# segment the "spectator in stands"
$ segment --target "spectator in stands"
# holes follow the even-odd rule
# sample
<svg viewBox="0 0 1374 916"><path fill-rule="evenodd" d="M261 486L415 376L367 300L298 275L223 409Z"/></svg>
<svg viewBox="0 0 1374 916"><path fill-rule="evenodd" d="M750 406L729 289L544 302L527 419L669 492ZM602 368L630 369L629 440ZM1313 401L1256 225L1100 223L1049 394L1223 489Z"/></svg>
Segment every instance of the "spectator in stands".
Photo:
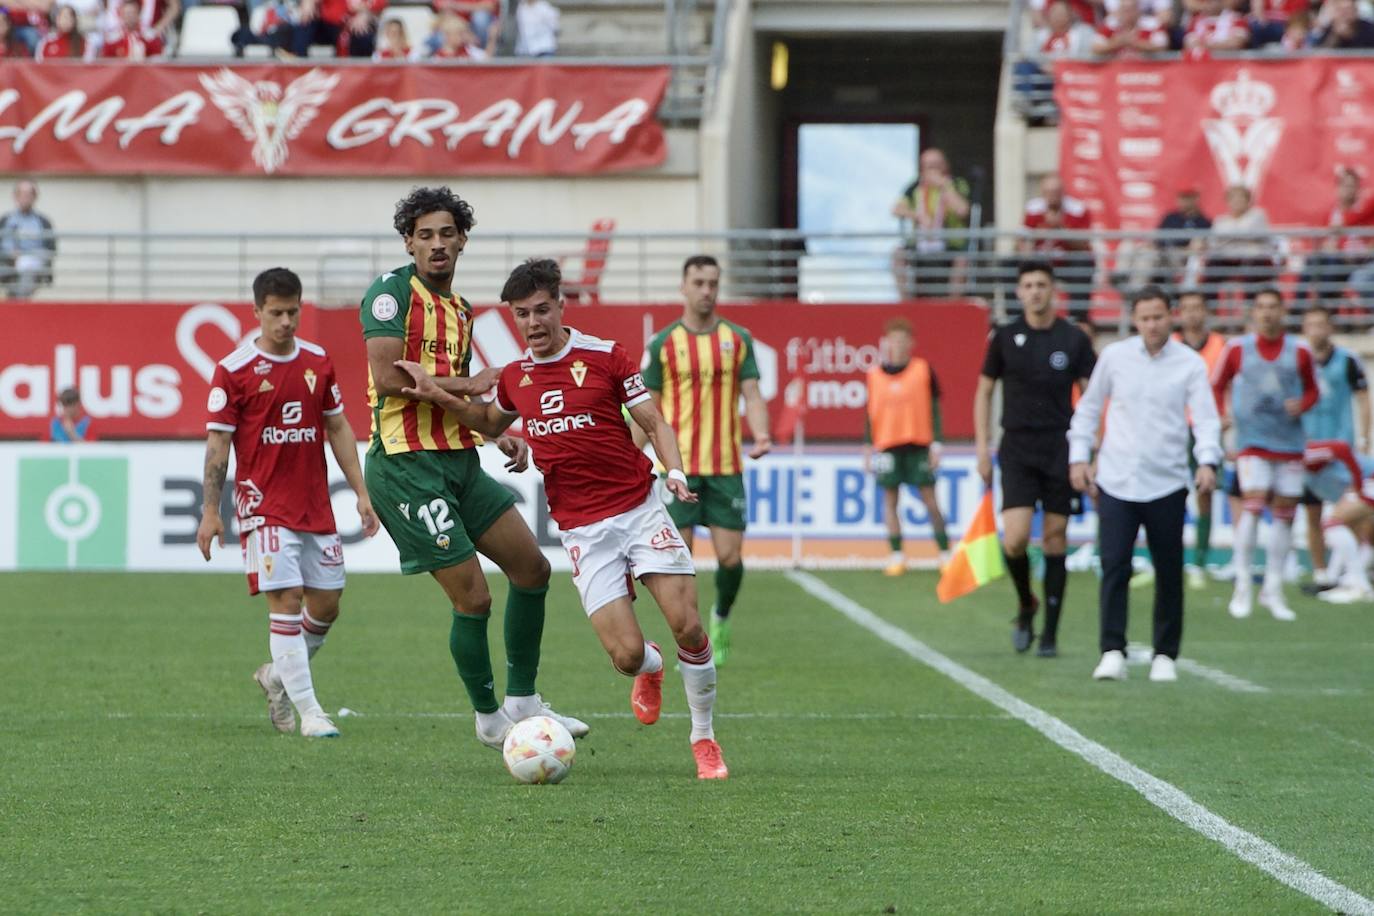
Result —
<svg viewBox="0 0 1374 916"><path fill-rule="evenodd" d="M468 60L483 60L488 56L486 50L478 44L477 39L467 20L455 14L449 13L441 15L438 30L440 45L430 55L431 59Z"/></svg>
<svg viewBox="0 0 1374 916"><path fill-rule="evenodd" d="M971 207L969 182L953 175L943 150L931 147L920 154L918 179L908 186L890 212L902 222L905 242L894 254L893 266L897 287L902 297L915 297L919 286L946 295L954 295L954 288L961 286L966 260L960 253L968 248L968 237L951 237L946 233L968 228Z"/></svg>
<svg viewBox="0 0 1374 916"><path fill-rule="evenodd" d="M16 34L11 19L6 15L0 14L0 59L32 57L32 52L26 49Z"/></svg>
<svg viewBox="0 0 1374 916"><path fill-rule="evenodd" d="M1248 23L1253 48L1284 41L1290 20L1297 15L1305 15L1310 7L1309 0L1250 0L1250 15Z"/></svg>
<svg viewBox="0 0 1374 916"><path fill-rule="evenodd" d="M48 29L53 8L53 0L3 0L0 4L0 16L5 16L9 19L14 36L29 54L35 53Z"/></svg>
<svg viewBox="0 0 1374 916"><path fill-rule="evenodd" d="M296 14L291 39L291 53L299 57L307 56L312 45L335 46L341 56L370 58L374 54L378 16L387 0L301 0Z"/></svg>
<svg viewBox="0 0 1374 916"><path fill-rule="evenodd" d="M182 0L137 0L139 9L137 19L139 36L155 36L165 48L169 40L171 28L178 20L182 12ZM120 35L128 29L123 8L127 0L105 0L103 19L98 29L106 35Z"/></svg>
<svg viewBox="0 0 1374 916"><path fill-rule="evenodd" d="M1361 175L1351 166L1339 166L1336 175L1336 201L1328 222L1333 233L1322 240L1321 250L1308 258L1302 277L1303 287L1312 291L1318 300L1334 298L1342 293L1354 269L1367 261L1374 246L1374 236L1353 236L1347 230L1354 228L1374 228L1374 196L1368 197L1362 194Z"/></svg>
<svg viewBox="0 0 1374 916"><path fill-rule="evenodd" d="M1212 225L1213 234L1207 245L1205 283L1215 296L1217 286L1232 282L1240 284L1247 293L1272 285L1275 278L1275 262L1276 246L1265 211L1254 204L1251 191L1243 185L1233 185L1226 190L1227 212L1216 217Z"/></svg>
<svg viewBox="0 0 1374 916"><path fill-rule="evenodd" d="M1036 51L1033 56L1017 60L1013 64L1014 88L1019 95L1036 95L1048 98L1053 88L1053 78L1047 71L1047 64L1058 59L1082 59L1091 55L1095 34L1092 28L1076 19L1067 0L1051 0L1043 15L1045 25L1037 30L1034 38Z"/></svg>
<svg viewBox="0 0 1374 916"><path fill-rule="evenodd" d="M1139 0L1118 0L1118 10L1109 16L1100 28L1092 47L1093 53L1100 56L1130 59L1140 57L1167 50L1169 41L1166 30L1154 19L1142 16Z"/></svg>
<svg viewBox="0 0 1374 916"><path fill-rule="evenodd" d="M1305 9L1290 16L1286 23L1284 34L1280 43L1283 51L1292 53L1307 50L1310 45L1311 21L1310 13Z"/></svg>
<svg viewBox="0 0 1374 916"><path fill-rule="evenodd" d="M1162 237L1157 240L1158 262L1159 272L1153 282L1169 285L1175 283L1186 267L1189 258L1202 252L1206 244L1202 237ZM1176 199L1176 209L1165 214L1157 228L1162 231L1185 231L1201 232L1212 228L1212 221L1201 211L1199 191L1195 187L1185 186L1179 190Z"/></svg>
<svg viewBox="0 0 1374 916"><path fill-rule="evenodd" d="M515 46L515 55L522 57L543 57L552 56L556 53L560 28L560 11L548 0L521 0L516 9L517 36Z"/></svg>
<svg viewBox="0 0 1374 916"><path fill-rule="evenodd" d="M64 5L54 8L52 27L43 38L35 53L35 60L66 59L91 60L97 48L94 43L88 43L79 29L78 17L72 7Z"/></svg>
<svg viewBox="0 0 1374 916"><path fill-rule="evenodd" d="M1165 30L1166 36L1175 19L1174 0L1139 0L1139 9L1141 17L1152 20ZM1122 0L1105 0L1104 5L1105 14L1108 19L1116 15L1120 8Z"/></svg>
<svg viewBox="0 0 1374 916"><path fill-rule="evenodd" d="M0 218L0 280L9 298L29 298L40 284L52 283L52 262L56 252L56 245L51 220L34 209L38 194L37 186L32 180L22 179L16 182L13 192L16 208Z"/></svg>
<svg viewBox="0 0 1374 916"><path fill-rule="evenodd" d="M437 15L452 14L466 21L476 39L474 43L489 53L493 50L499 30L498 24L499 6L498 0L433 0L433 9Z"/></svg>
<svg viewBox="0 0 1374 916"><path fill-rule="evenodd" d="M1250 30L1244 16L1225 6L1223 0L1199 0L1199 12L1193 16L1183 40L1183 49L1197 53L1217 50L1242 50L1250 45Z"/></svg>
<svg viewBox="0 0 1374 916"><path fill-rule="evenodd" d="M404 21L398 18L390 18L383 21L381 37L373 56L374 60L413 60L418 58L410 44Z"/></svg>
<svg viewBox="0 0 1374 916"><path fill-rule="evenodd" d="M51 420L48 435L49 441L56 443L72 443L93 441L95 436L91 429L91 418L84 413L78 388L70 387L65 389L59 394L57 408Z"/></svg>
<svg viewBox="0 0 1374 916"><path fill-rule="evenodd" d="M1319 14L1316 31L1311 37L1312 46L1316 48L1335 49L1363 49L1374 48L1374 22L1361 18L1355 0L1326 0Z"/></svg>
<svg viewBox="0 0 1374 916"><path fill-rule="evenodd" d="M241 23L240 28L235 31L232 40L238 56L242 56L244 48L249 45L266 45L276 50L279 55L289 54L295 27L299 22L299 0L272 0L267 5L267 10L260 23L261 32L253 32L249 23Z"/></svg>
<svg viewBox="0 0 1374 916"><path fill-rule="evenodd" d="M1102 0L1062 0L1068 5L1073 18L1090 28L1094 28L1105 16ZM1044 28L1049 26L1050 9L1060 0L1028 0L1033 25L1037 28Z"/></svg>
<svg viewBox="0 0 1374 916"><path fill-rule="evenodd" d="M158 32L150 27L145 28L140 21L142 6L139 0L124 0L120 8L120 28L105 34L100 53L101 58L139 61L161 56L164 51L163 41Z"/></svg>
<svg viewBox="0 0 1374 916"><path fill-rule="evenodd" d="M1026 205L1023 224L1028 233L1017 245L1022 254L1038 253L1051 263L1069 298L1070 317L1077 322L1086 318L1090 303L1095 262L1088 238L1067 238L1052 236L1045 233L1070 231L1087 233L1092 227L1092 218L1087 206L1082 201L1064 194L1062 181L1057 174L1047 174L1040 180L1040 196L1029 201Z"/></svg>

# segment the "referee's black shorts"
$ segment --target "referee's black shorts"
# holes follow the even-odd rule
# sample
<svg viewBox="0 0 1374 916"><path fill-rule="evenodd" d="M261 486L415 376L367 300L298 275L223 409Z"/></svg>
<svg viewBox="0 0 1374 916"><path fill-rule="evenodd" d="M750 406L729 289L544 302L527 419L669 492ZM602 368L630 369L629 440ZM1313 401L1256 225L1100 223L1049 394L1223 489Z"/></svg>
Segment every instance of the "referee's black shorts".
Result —
<svg viewBox="0 0 1374 916"><path fill-rule="evenodd" d="M1002 509L1035 508L1038 503L1046 513L1068 516L1081 514L1081 496L1070 486L1068 466L1068 445L1065 431L1045 430L1006 430L1003 435L998 454L1002 486Z"/></svg>

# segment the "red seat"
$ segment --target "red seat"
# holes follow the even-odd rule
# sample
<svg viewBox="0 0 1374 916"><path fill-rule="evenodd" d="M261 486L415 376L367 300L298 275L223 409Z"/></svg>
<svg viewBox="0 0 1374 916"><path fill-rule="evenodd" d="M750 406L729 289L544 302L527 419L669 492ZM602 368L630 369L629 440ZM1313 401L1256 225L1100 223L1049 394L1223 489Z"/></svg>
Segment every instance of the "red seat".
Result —
<svg viewBox="0 0 1374 916"><path fill-rule="evenodd" d="M577 281L564 281L563 292L567 301L575 303L600 304L600 283L609 255L611 240L616 224L615 219L603 218L593 223L582 258L582 275Z"/></svg>

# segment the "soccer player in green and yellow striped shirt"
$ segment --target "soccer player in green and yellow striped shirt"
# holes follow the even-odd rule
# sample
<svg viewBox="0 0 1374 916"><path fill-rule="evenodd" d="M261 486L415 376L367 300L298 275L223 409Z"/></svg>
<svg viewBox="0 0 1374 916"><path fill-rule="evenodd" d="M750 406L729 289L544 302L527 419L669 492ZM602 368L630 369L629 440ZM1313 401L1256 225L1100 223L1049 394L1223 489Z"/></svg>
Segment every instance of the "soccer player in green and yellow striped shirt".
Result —
<svg viewBox="0 0 1374 916"><path fill-rule="evenodd" d="M752 338L745 328L716 316L721 271L715 258L700 254L686 260L682 273L683 317L655 336L648 346L643 377L659 408L676 431L690 489L701 497L696 504L673 502L668 508L690 550L696 524L708 526L719 565L715 577L717 596L710 619L709 630L717 665L726 662L730 649L729 615L737 597L744 572L741 551L747 510L742 471L742 424L738 405L741 395L745 403L745 417L754 443L748 457L760 458L772 449L767 406L761 394Z"/></svg>

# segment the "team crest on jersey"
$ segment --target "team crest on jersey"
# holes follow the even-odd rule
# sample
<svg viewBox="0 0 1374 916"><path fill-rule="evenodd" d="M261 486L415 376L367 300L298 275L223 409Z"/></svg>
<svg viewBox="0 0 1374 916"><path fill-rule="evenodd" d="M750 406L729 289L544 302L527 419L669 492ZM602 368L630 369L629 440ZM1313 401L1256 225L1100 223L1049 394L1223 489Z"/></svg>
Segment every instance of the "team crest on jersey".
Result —
<svg viewBox="0 0 1374 916"><path fill-rule="evenodd" d="M1014 335L1013 339L1017 347L1022 347L1026 340L1026 335L1018 333L1019 334Z"/></svg>
<svg viewBox="0 0 1374 916"><path fill-rule="evenodd" d="M1063 370L1068 367L1069 361L1067 354L1062 351L1054 351L1051 355L1049 360L1051 367L1057 370Z"/></svg>
<svg viewBox="0 0 1374 916"><path fill-rule="evenodd" d="M733 341L729 339L725 339L720 342L720 348L723 353L729 353L733 351L734 347Z"/></svg>
<svg viewBox="0 0 1374 916"><path fill-rule="evenodd" d="M274 386L267 379L263 379L258 390L258 393L265 393L274 390Z"/></svg>
<svg viewBox="0 0 1374 916"><path fill-rule="evenodd" d="M581 387L585 380L587 372L587 365L580 359L574 361L570 369L572 377L577 386Z"/></svg>
<svg viewBox="0 0 1374 916"><path fill-rule="evenodd" d="M258 361L253 367L254 373L261 376L270 374L272 368L271 362L263 361Z"/></svg>
<svg viewBox="0 0 1374 916"><path fill-rule="evenodd" d="M526 387L532 385L532 380L528 374L525 374L520 382L518 387Z"/></svg>
<svg viewBox="0 0 1374 916"><path fill-rule="evenodd" d="M304 373L304 379L311 394L313 394L315 390L317 377L315 372L311 369L307 368Z"/></svg>

